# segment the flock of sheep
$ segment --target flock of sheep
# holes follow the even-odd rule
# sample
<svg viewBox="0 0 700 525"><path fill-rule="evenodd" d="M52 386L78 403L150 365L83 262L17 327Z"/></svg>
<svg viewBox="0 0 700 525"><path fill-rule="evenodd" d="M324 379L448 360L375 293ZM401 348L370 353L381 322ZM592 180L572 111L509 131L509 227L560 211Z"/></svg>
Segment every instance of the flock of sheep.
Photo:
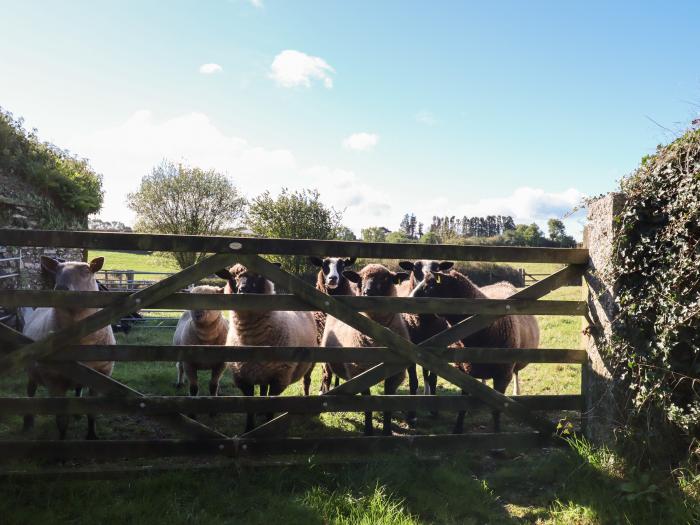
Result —
<svg viewBox="0 0 700 525"><path fill-rule="evenodd" d="M226 318L219 310L192 310L183 312L176 328L173 345L281 346L286 347L378 347L371 338L339 320L319 312L291 311L228 311ZM406 272L394 272L379 264L369 264L359 271L349 270L355 259L313 257L309 260L319 268L316 288L329 295L396 296L473 298L506 298L517 290L506 282L480 288L452 267L454 263L423 260L414 262L402 261L399 266ZM304 379L304 395L309 395L313 363L295 362L239 362L202 363L177 362L177 385L182 386L186 377L191 395L196 396L199 390L197 375L198 370L211 370L209 394L218 395L220 379L227 369L231 371L234 383L246 396L252 396L257 384L261 395L279 395L290 385ZM451 346L455 347L536 348L539 344L539 328L533 315L520 315L501 318L479 332ZM362 314L417 344L467 317L462 315L407 314L369 312ZM99 286L94 276L102 267L105 259L98 257L89 263L61 262L43 256L42 266L54 275L56 290L97 291ZM38 308L24 311L25 323L23 333L34 339L40 339L94 313L94 309ZM200 286L192 288L191 293L256 294L275 294L274 284L264 277L237 264L216 274L227 282L224 287ZM527 363L456 363L457 368L478 379L493 379L494 388L503 394L515 375L514 393L519 394L518 373ZM44 385L51 396L63 396L73 388L79 396L82 388L47 364L35 364L28 368L27 396L34 396L38 385ZM321 392L327 392L339 378L349 380L370 368L371 364L346 362L323 364ZM384 394L394 394L405 379L408 371L410 393L415 394L418 388L417 367L413 365L384 381ZM105 345L116 344L111 327L107 326L83 338L79 344ZM425 393L435 395L437 377L428 370L423 370ZM114 368L114 362L85 362L86 366L109 376ZM58 415L57 422L60 438L65 439L68 422L67 416ZM391 413L385 412L383 422L383 434L391 435ZM371 413L365 413L364 433L369 436L373 433ZM94 416L88 416L88 439L96 439ZM463 432L464 412L458 415L453 432ZM255 414L248 413L245 433L255 428ZM24 421L25 430L33 426L33 416L27 414ZM494 429L500 431L500 414L494 411ZM415 412L408 413L408 425L415 424Z"/></svg>

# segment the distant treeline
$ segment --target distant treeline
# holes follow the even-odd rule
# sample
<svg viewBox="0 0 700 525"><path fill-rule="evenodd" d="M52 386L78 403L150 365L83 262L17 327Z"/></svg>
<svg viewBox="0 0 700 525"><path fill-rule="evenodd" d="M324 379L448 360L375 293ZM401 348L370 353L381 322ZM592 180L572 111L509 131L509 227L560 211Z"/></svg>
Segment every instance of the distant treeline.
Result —
<svg viewBox="0 0 700 525"><path fill-rule="evenodd" d="M384 227L378 226L362 229L362 239L369 242L385 242L408 243L415 242L429 244L478 244L565 247L572 247L576 245L575 239L566 234L565 227L561 220L553 218L549 219L547 237L536 223L528 224L516 224L511 216L493 215L478 217L434 216L426 231L423 223L418 221L414 213L406 213L403 218L397 231L392 231Z"/></svg>

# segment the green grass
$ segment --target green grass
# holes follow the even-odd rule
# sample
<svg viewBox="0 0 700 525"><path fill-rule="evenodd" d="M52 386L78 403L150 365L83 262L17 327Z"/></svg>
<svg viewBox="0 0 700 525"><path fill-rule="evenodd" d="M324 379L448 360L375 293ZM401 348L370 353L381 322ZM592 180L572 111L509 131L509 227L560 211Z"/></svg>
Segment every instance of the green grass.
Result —
<svg viewBox="0 0 700 525"><path fill-rule="evenodd" d="M462 453L428 462L411 457L381 458L368 457L362 462L339 465L320 464L309 458L308 464L290 467L244 467L228 466L202 471L187 471L111 481L4 481L0 486L0 514L3 524L46 523L92 524L97 523L203 524L220 523L268 524L275 519L287 525L354 524L595 524L696 523L700 515L700 479L687 472L677 486L626 467L620 458L606 449L596 449L582 441L572 441L573 446L560 449L540 449L521 454ZM521 371L522 394L560 394L580 392L580 369L577 365L533 364ZM117 363L113 377L147 394L185 395L174 387L176 373L173 363ZM343 413L304 417L295 422L290 434L311 436L360 435L363 415ZM177 437L148 419L130 416L101 416L97 426L102 438L125 439ZM581 319L560 316L540 316L542 348L579 348ZM20 433L21 417L0 418L0 436L4 439L54 439L56 425L51 417L37 417L37 427L29 437ZM421 413L417 430L407 428L402 414L394 414L395 434L448 433L455 416L444 412L434 419ZM106 266L158 271L166 268L158 257L108 252ZM173 329L135 329L128 335L118 334L118 342L133 344L169 344ZM215 418L202 415L201 421L231 435L242 432L244 415L220 415ZM466 431L490 430L491 419L488 410L472 412L466 422ZM22 375L0 379L0 395L22 395L25 379ZM215 460L175 459L133 462L129 465L216 465ZM547 298L572 300L580 297L580 288L562 288ZM82 439L85 420L71 422L68 439ZM237 394L228 373L221 384L223 395ZM504 417L504 430L526 430L521 424ZM457 389L441 381L441 395L457 395ZM289 387L284 395L301 395L301 382ZM576 417L576 413L550 413L549 418ZM311 387L318 390L320 372L317 366ZM381 425L377 414L374 426ZM399 393L407 393L405 384Z"/></svg>

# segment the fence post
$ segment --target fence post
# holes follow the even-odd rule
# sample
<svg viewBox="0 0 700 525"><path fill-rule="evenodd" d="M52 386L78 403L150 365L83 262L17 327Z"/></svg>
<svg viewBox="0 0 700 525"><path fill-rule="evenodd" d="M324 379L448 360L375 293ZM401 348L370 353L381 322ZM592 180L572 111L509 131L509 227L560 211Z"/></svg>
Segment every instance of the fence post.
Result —
<svg viewBox="0 0 700 525"><path fill-rule="evenodd" d="M626 392L615 378L614 366L608 359L608 343L614 331L614 321L616 313L616 292L612 262L614 251L614 238L617 217L621 211L625 201L624 195L620 193L610 193L588 204L588 221L584 230L584 247L589 249L589 261L588 268L584 275L585 285L583 289L584 298L588 304L588 325L583 332L583 344L588 356L587 363L583 365L582 376L582 393L584 400L584 409L582 413L582 429L585 436L596 444L610 443L614 440L616 428L623 424L626 419L624 415L627 398Z"/></svg>

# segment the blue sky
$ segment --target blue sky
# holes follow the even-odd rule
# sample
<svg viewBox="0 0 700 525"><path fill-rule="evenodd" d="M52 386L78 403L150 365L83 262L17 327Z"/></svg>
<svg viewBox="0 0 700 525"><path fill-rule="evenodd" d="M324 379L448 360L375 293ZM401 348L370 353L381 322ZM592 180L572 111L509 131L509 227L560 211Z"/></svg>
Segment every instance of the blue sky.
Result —
<svg viewBox="0 0 700 525"><path fill-rule="evenodd" d="M345 211L345 222L355 229L373 224L396 228L403 213L412 211L427 222L432 215L510 213L519 221L546 221L547 216L562 216L583 196L614 190L620 177L634 169L642 156L680 132L700 112L700 41L697 37L700 9L698 2L585 3L543 2L334 2L221 0L204 2L0 2L0 105L39 129L39 135L88 158L105 177L106 200L102 218L132 221L123 197L158 160L167 157L225 171L250 197L266 189L317 187L326 201ZM569 228L578 230L582 219L570 219Z"/></svg>

